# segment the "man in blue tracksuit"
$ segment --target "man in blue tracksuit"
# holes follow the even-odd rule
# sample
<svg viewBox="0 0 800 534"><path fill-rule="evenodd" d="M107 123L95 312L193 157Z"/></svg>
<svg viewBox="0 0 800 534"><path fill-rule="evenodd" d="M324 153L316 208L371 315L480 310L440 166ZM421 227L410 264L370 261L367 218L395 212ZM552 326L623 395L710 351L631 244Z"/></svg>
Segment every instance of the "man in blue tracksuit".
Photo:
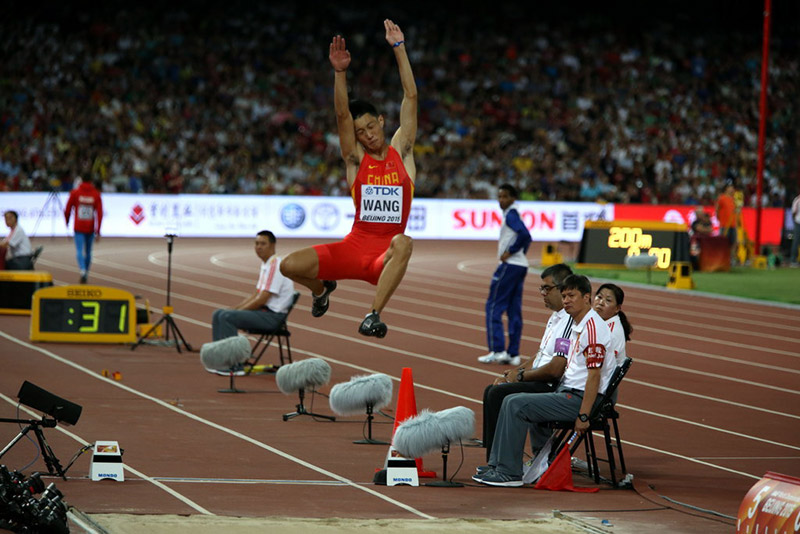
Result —
<svg viewBox="0 0 800 534"><path fill-rule="evenodd" d="M531 236L524 224L514 203L518 195L515 187L509 184L502 184L498 190L498 201L503 214L503 223L501 227L498 248L498 256L500 263L493 276L486 305L486 324L489 353L477 359L482 363L497 363L517 366L521 363L519 353L522 325L522 297L524 280L527 273L529 264L525 255L531 242ZM508 315L508 344L506 347L502 317L504 312Z"/></svg>

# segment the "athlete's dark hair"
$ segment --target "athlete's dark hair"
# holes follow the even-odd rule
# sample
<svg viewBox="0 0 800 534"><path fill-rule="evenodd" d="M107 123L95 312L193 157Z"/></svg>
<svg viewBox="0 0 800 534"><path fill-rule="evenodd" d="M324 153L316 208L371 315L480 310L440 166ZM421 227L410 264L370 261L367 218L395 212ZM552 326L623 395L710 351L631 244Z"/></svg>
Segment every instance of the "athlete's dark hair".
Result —
<svg viewBox="0 0 800 534"><path fill-rule="evenodd" d="M508 183L504 183L497 188L500 190L504 190L513 198L518 198L518 192L516 188L512 185Z"/></svg>
<svg viewBox="0 0 800 534"><path fill-rule="evenodd" d="M377 118L379 114L376 107L372 104L368 102L361 100L356 99L349 102L349 109L352 116L353 120L355 120L362 116L366 114L371 114Z"/></svg>
<svg viewBox="0 0 800 534"><path fill-rule="evenodd" d="M266 230L262 230L257 233L257 236L263 236L267 237L268 241L272 244L276 243L276 238L272 231Z"/></svg>
<svg viewBox="0 0 800 534"><path fill-rule="evenodd" d="M585 275L571 274L564 279L563 283L559 286L559 290L562 291L569 289L578 289L582 295L591 294L592 288L589 280Z"/></svg>
<svg viewBox="0 0 800 534"><path fill-rule="evenodd" d="M19 217L17 212L13 210L8 210L4 213L13 215L14 219L18 221Z"/></svg>
<svg viewBox="0 0 800 534"><path fill-rule="evenodd" d="M547 267L540 275L542 279L543 279L549 276L552 277L556 286L560 286L566 278L573 273L570 267L565 264L561 263Z"/></svg>
<svg viewBox="0 0 800 534"><path fill-rule="evenodd" d="M603 283L597 290L595 294L596 296L602 289L607 289L613 293L618 306L622 306L624 299L624 291L617 285L610 283ZM620 309L617 315L619 316L624 332L626 341L630 340L633 328L627 318L626 314Z"/></svg>

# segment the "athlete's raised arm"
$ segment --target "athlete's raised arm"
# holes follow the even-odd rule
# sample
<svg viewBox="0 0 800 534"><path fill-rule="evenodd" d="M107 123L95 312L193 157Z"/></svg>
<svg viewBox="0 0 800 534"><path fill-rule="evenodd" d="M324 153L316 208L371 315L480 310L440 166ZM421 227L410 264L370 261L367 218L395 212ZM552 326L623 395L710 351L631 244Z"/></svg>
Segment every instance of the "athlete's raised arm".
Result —
<svg viewBox="0 0 800 534"><path fill-rule="evenodd" d="M405 163L407 156L412 155L417 129L417 119L418 95L416 85L405 46L404 35L399 26L387 18L384 22L386 40L392 46L398 65L399 73L403 91L403 97L400 114L400 127L392 138L392 145L399 152ZM411 169L407 169L412 177Z"/></svg>
<svg viewBox="0 0 800 534"><path fill-rule="evenodd" d="M342 36L336 35L330 44L329 59L335 73L334 86L334 102L340 145L341 154L347 165L353 165L358 166L357 145L354 128L353 118L350 112L347 90L347 79L346 75L351 59L350 53L346 48L345 40Z"/></svg>

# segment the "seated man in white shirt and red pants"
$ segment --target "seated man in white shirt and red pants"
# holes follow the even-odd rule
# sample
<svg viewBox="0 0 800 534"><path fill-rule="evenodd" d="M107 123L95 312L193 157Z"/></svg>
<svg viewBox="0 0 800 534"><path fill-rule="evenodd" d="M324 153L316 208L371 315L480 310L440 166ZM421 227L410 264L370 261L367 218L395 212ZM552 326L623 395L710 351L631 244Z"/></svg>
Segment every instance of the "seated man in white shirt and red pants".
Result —
<svg viewBox="0 0 800 534"><path fill-rule="evenodd" d="M550 430L538 424L553 421L575 420L575 430L582 433L588 429L591 410L605 392L616 365L614 355L606 356L606 347L610 344L611 335L605 321L592 308L591 301L592 285L584 275L571 275L565 279L560 289L564 308L574 321L570 343L567 367L559 387L552 393L518 393L506 397L503 402L493 442L489 465L479 468L474 480L492 486L522 486L523 453L526 439L531 428L532 447L536 452L543 447L550 435Z"/></svg>

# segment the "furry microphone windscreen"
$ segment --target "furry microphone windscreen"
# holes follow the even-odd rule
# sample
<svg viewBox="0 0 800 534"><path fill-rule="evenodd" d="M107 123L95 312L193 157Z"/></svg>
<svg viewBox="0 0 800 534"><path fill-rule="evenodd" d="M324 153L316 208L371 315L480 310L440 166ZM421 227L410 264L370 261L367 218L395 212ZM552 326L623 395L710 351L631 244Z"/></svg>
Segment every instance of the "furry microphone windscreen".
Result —
<svg viewBox="0 0 800 534"><path fill-rule="evenodd" d="M236 365L244 362L250 357L251 351L250 344L246 337L236 335L216 341L203 344L200 351L200 358L202 363L206 368L214 370L227 370Z"/></svg>
<svg viewBox="0 0 800 534"><path fill-rule="evenodd" d="M417 416L408 419L399 425L395 432L392 444L397 451L408 458L418 458L430 452L441 450L447 444L472 437L474 430L474 412L466 407L457 407L439 412L431 412L423 409Z"/></svg>
<svg viewBox="0 0 800 534"><path fill-rule="evenodd" d="M439 422L440 428L443 434L449 442L454 443L472 438L475 427L475 415L473 410L462 406L458 406L452 408L440 411L435 414Z"/></svg>
<svg viewBox="0 0 800 534"><path fill-rule="evenodd" d="M302 389L324 385L330 380L331 374L331 367L326 361L319 358L311 358L284 365L279 368L276 377L276 383L281 392L288 394Z"/></svg>
<svg viewBox="0 0 800 534"><path fill-rule="evenodd" d="M352 377L349 382L341 383L334 385L330 392L329 403L333 413L344 416L365 413L367 404L371 404L374 410L378 410L389 404L392 398L392 380L387 374L377 374Z"/></svg>

